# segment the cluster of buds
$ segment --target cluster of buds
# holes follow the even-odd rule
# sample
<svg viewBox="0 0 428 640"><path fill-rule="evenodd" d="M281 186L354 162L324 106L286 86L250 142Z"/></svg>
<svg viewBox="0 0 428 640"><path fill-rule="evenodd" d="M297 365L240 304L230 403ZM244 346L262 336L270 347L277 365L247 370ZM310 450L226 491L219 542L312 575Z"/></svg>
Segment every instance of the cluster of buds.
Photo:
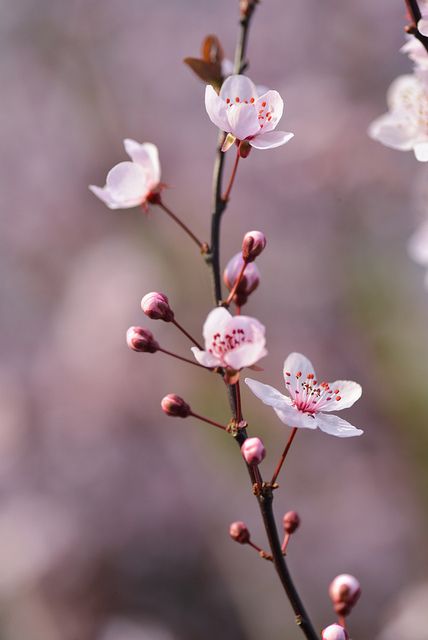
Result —
<svg viewBox="0 0 428 640"><path fill-rule="evenodd" d="M361 593L361 589L359 581L354 576L347 574L341 574L332 581L329 588L329 594L334 606L334 610L338 616L343 617L348 616L360 597Z"/></svg>
<svg viewBox="0 0 428 640"><path fill-rule="evenodd" d="M242 251L231 258L226 267L223 274L224 283L231 293L233 302L239 307L243 306L246 303L249 296L258 286L260 281L260 273L254 262L257 256L262 252L266 245L266 237L261 231L250 231L245 234L242 245Z"/></svg>

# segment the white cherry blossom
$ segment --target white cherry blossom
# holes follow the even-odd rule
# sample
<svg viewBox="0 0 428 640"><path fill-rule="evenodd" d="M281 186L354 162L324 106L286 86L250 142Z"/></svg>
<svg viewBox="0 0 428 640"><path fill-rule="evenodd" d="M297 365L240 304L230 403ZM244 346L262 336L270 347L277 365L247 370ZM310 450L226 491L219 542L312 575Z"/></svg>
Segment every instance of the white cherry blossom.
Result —
<svg viewBox="0 0 428 640"><path fill-rule="evenodd" d="M121 209L134 207L140 205L146 207L149 195L159 187L161 173L157 146L151 143L145 143L141 144L131 139L124 139L125 150L132 160L119 163L110 170L106 179L106 185L102 187L90 185L89 189L111 209Z"/></svg>
<svg viewBox="0 0 428 640"><path fill-rule="evenodd" d="M265 328L257 319L246 316L233 316L223 307L217 307L209 313L203 327L203 335L205 342L205 350L201 350L196 347L191 348L196 360L205 367L221 367L228 368L234 371L238 371L244 367L249 367L267 354L265 347Z"/></svg>
<svg viewBox="0 0 428 640"><path fill-rule="evenodd" d="M259 96L257 89L252 81L244 75L231 75L224 81L219 96L211 85L207 85L205 96L205 105L209 117L216 126L230 135L228 147L236 139L240 141L247 140L251 146L260 149L274 148L286 143L295 135L288 132L274 131L282 115L284 106L283 100L277 91L269 90Z"/></svg>
<svg viewBox="0 0 428 640"><path fill-rule="evenodd" d="M270 386L249 378L244 379L246 383L257 397L265 404L272 407L282 422L292 427L313 429L317 428L331 435L342 437L349 437L361 435L363 431L353 426L346 421L334 415L326 415L325 413L350 407L360 398L362 391L361 386L357 382L339 380L330 383L326 382L319 382L312 364L303 354L293 353L286 358L284 365L284 376L286 389L289 396L284 395L274 388Z"/></svg>
<svg viewBox="0 0 428 640"><path fill-rule="evenodd" d="M428 70L428 53L423 44L416 38L412 35L413 36L407 36L407 40L405 44L401 47L400 52L406 54L412 62L414 62L417 70Z"/></svg>
<svg viewBox="0 0 428 640"><path fill-rule="evenodd" d="M417 159L422 162L428 162L428 83L424 81L423 76L415 74L401 75L393 82L388 91L387 98L389 112L376 119L371 125L368 133L374 139L391 148L404 151L413 150Z"/></svg>

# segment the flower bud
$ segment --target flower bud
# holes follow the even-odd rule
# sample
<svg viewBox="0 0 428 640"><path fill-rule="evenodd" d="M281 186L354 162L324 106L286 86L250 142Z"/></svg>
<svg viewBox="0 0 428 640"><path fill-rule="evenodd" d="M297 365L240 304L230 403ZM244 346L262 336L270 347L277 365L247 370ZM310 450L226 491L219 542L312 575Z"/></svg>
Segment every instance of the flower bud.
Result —
<svg viewBox="0 0 428 640"><path fill-rule="evenodd" d="M254 263L248 263L233 300L238 306L242 306L246 302L248 297L257 287L260 281L260 273L257 267ZM231 291L239 275L244 264L245 264L241 254L239 253L229 260L223 274L223 279L227 288Z"/></svg>
<svg viewBox="0 0 428 640"><path fill-rule="evenodd" d="M266 452L265 448L261 440L257 436L252 438L247 438L241 447L241 452L247 464L251 466L260 464L263 460L265 458Z"/></svg>
<svg viewBox="0 0 428 640"><path fill-rule="evenodd" d="M240 521L236 521L238 522L233 522L230 526L229 531L230 537L237 542L241 544L247 544L250 540L250 534L248 529L245 523Z"/></svg>
<svg viewBox="0 0 428 640"><path fill-rule="evenodd" d="M347 631L340 625L336 624L332 624L324 629L322 632L322 640L350 640Z"/></svg>
<svg viewBox="0 0 428 640"><path fill-rule="evenodd" d="M361 593L361 589L359 581L354 576L347 574L342 574L333 579L329 587L329 594L331 599L335 605L345 605L347 606L342 608L347 612L339 613L335 607L336 612L342 615L348 615L349 612L356 603Z"/></svg>
<svg viewBox="0 0 428 640"><path fill-rule="evenodd" d="M150 292L144 296L141 302L141 307L144 313L150 318L155 320L160 319L170 323L174 318L174 314L169 304L167 296L158 292Z"/></svg>
<svg viewBox="0 0 428 640"><path fill-rule="evenodd" d="M191 408L182 398L175 394L169 394L162 399L161 404L162 409L167 415L175 417L180 417L185 418L191 414Z"/></svg>
<svg viewBox="0 0 428 640"><path fill-rule="evenodd" d="M252 262L264 249L266 245L266 237L262 232L258 231L251 231L246 233L243 239L242 248L242 255L243 259L247 262Z"/></svg>
<svg viewBox="0 0 428 640"><path fill-rule="evenodd" d="M150 331L141 327L132 326L127 330L126 337L127 344L130 349L139 352L155 353L159 349L159 345Z"/></svg>
<svg viewBox="0 0 428 640"><path fill-rule="evenodd" d="M293 511L288 511L283 517L283 523L284 531L289 534L293 534L296 531L300 524L300 518L297 512Z"/></svg>

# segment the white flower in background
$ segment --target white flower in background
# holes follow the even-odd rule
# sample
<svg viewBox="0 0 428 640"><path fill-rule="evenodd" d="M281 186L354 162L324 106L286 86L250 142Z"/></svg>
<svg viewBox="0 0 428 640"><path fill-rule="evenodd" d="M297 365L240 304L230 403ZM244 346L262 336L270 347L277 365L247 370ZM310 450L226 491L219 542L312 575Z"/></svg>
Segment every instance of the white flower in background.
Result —
<svg viewBox="0 0 428 640"><path fill-rule="evenodd" d="M409 254L414 261L428 268L428 220L421 225L410 239L408 243L408 250ZM426 278L426 284L428 288L428 272Z"/></svg>
<svg viewBox="0 0 428 640"><path fill-rule="evenodd" d="M203 327L203 335L205 342L205 350L201 350L196 347L191 348L196 360L205 367L223 367L238 371L244 367L249 367L267 354L265 347L265 328L257 319L246 316L233 316L223 307L218 307L209 313Z"/></svg>
<svg viewBox="0 0 428 640"><path fill-rule="evenodd" d="M114 166L109 172L106 179L106 185L102 188L91 184L89 189L111 209L121 209L134 207L140 205L146 207L149 196L159 187L161 173L157 146L151 143L140 144L132 139L124 139L125 150L131 158L132 162L128 161L122 162Z"/></svg>
<svg viewBox="0 0 428 640"><path fill-rule="evenodd" d="M418 39L413 36L407 36L407 42L401 47L400 52L406 54L412 62L414 62L417 70L428 70L428 53L424 46Z"/></svg>
<svg viewBox="0 0 428 640"><path fill-rule="evenodd" d="M370 126L368 133L374 139L391 148L403 151L413 150L418 161L428 162L428 85L420 75L401 75L393 82L388 91L387 100L389 112L376 119Z"/></svg>
<svg viewBox="0 0 428 640"><path fill-rule="evenodd" d="M249 378L244 379L246 383L257 397L264 403L272 407L282 422L292 427L313 429L318 428L331 435L342 437L349 437L361 435L363 431L353 426L346 421L334 415L328 415L324 413L351 407L360 397L362 393L361 387L357 382L339 380L331 383L318 381L312 364L303 354L293 353L286 358L284 365L284 375L285 383L289 396L284 395L274 388L270 386Z"/></svg>
<svg viewBox="0 0 428 640"><path fill-rule="evenodd" d="M422 35L427 36L428 36L428 18L426 15L426 9L422 12L423 14L423 18L418 22L417 26L418 30Z"/></svg>
<svg viewBox="0 0 428 640"><path fill-rule="evenodd" d="M222 130L230 134L228 148L236 138L240 141L247 140L251 146L260 149L273 148L284 144L292 138L294 134L288 132L274 131L282 115L284 106L283 100L277 91L270 90L259 96L254 83L247 77L243 75L231 75L223 82L219 96L211 85L206 85L205 104L208 115L211 121Z"/></svg>

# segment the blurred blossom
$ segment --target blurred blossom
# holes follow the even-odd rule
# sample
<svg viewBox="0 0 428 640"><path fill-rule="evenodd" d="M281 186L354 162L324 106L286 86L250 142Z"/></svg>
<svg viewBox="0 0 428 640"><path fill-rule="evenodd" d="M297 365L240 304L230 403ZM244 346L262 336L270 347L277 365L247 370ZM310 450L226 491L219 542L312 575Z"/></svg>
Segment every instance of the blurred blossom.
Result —
<svg viewBox="0 0 428 640"><path fill-rule="evenodd" d="M158 625L147 623L143 621L141 622L134 621L123 618L117 618L107 622L106 628L96 640L176 640L176 636L172 635L168 630Z"/></svg>

